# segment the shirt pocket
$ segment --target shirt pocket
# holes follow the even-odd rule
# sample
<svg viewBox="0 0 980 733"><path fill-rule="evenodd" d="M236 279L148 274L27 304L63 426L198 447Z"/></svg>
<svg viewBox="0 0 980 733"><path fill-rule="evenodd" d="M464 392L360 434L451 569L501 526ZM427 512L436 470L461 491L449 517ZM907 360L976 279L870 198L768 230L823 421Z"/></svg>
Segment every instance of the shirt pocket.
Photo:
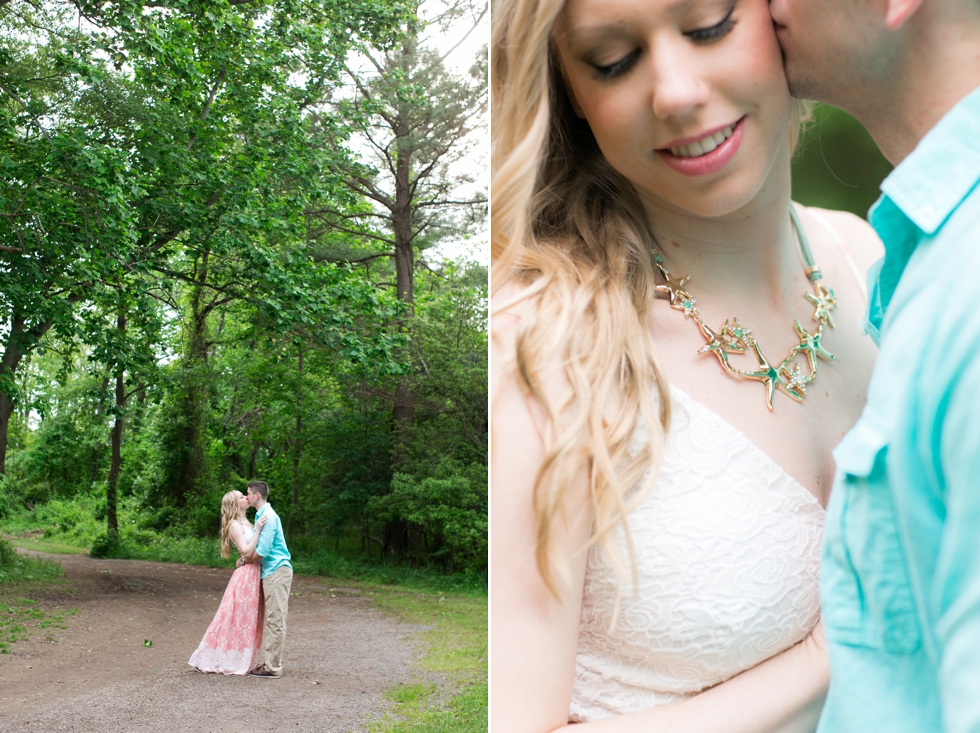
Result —
<svg viewBox="0 0 980 733"><path fill-rule="evenodd" d="M835 642L873 648L896 654L911 654L921 646L922 635L909 578L907 563L899 537L894 506L886 468L888 441L885 433L864 416L834 451L837 475L828 511L821 574L822 613L828 638Z"/></svg>

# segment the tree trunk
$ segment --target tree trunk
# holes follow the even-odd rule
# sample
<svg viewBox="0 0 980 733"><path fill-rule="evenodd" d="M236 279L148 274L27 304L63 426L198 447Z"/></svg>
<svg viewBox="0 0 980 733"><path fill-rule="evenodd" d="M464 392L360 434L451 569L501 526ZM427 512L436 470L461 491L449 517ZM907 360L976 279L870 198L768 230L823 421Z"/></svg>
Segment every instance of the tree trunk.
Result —
<svg viewBox="0 0 980 733"><path fill-rule="evenodd" d="M411 222L412 209L411 170L411 144L408 138L410 133L407 125L399 125L396 134L395 198L392 219L395 247L396 286L398 299L406 305L405 318L411 318L414 299L414 251ZM394 399L392 419L392 464L396 467L405 462L414 409L414 395L409 377L402 377L397 384Z"/></svg>
<svg viewBox="0 0 980 733"><path fill-rule="evenodd" d="M12 398L6 392L0 391L0 475L5 475L5 461L8 442L9 422L13 413L14 405Z"/></svg>
<svg viewBox="0 0 980 733"><path fill-rule="evenodd" d="M110 532L118 532L117 505L117 494L118 481L121 465L121 446L124 423L123 411L126 403L126 396L124 380L124 367L118 363L116 370L115 396L116 402L116 413L115 420L111 433L111 459L107 485L107 498L106 508L108 528ZM121 309L118 315L117 326L121 339L124 335L126 328L126 313Z"/></svg>
<svg viewBox="0 0 980 733"><path fill-rule="evenodd" d="M169 489L170 494L181 507L201 493L201 484L206 468L206 448L207 422L209 417L208 350L208 309L202 302L208 276L209 252L205 250L195 274L195 282L191 287L189 310L190 327L184 346L181 375L183 383L185 399L182 406L183 436L183 453L174 483Z"/></svg>
<svg viewBox="0 0 980 733"><path fill-rule="evenodd" d="M13 394L3 388L4 382L13 385L17 369L22 359L32 346L31 342L36 343L51 327L53 323L42 323L30 329L25 329L25 320L15 313L11 321L10 330L3 355L0 359L0 475L5 475L5 461L8 444L9 422L13 414L15 406Z"/></svg>
<svg viewBox="0 0 980 733"><path fill-rule="evenodd" d="M394 126L396 155L394 183L395 187L394 207L391 212L395 247L396 286L398 299L406 305L404 319L413 317L414 291L414 244L412 234L412 197L411 174L412 164L411 109L404 111L400 110ZM406 462L414 411L414 395L410 376L399 378L395 391L392 418L392 467L395 471ZM386 523L382 551L383 557L396 558L408 550L409 541L408 523L401 518ZM415 37L409 36L403 43L402 54L404 59L410 59L415 53Z"/></svg>
<svg viewBox="0 0 980 733"><path fill-rule="evenodd" d="M296 408L295 431L293 441L293 478L292 493L289 517L287 521L286 534L287 538L291 539L294 520L298 513L298 499L300 475L300 465L302 450L301 434L302 430L302 405L303 354L303 347L300 343L298 350L298 374L299 380L296 395Z"/></svg>

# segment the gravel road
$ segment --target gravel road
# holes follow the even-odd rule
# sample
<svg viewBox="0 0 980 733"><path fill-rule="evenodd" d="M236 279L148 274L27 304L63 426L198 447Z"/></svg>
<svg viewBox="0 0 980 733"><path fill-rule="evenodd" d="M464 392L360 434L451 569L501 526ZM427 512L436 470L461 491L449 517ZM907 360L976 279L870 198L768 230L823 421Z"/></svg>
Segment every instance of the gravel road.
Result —
<svg viewBox="0 0 980 733"><path fill-rule="evenodd" d="M331 579L294 577L290 602L283 676L280 680L201 674L186 664L214 615L232 570L129 560L97 560L81 555L41 555L62 563L68 582L36 598L43 606L79 609L67 622L68 629L47 628L12 646L10 654L0 655L0 730L86 733L184 731L247 733L262 730L340 733L366 730L366 724L385 713L384 689L414 681L411 666L416 651L410 637L419 627L401 623L375 610L357 590L331 584Z"/></svg>

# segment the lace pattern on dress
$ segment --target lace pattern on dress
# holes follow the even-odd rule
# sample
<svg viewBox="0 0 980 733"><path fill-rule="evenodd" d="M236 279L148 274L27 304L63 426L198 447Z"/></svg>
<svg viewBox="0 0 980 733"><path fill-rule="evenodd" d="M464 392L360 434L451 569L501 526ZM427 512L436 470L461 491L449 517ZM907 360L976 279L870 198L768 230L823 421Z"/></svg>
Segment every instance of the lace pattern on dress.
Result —
<svg viewBox="0 0 980 733"><path fill-rule="evenodd" d="M613 626L617 579L608 558L599 546L591 547L586 571L575 678L569 720L585 722L677 702L728 679L802 640L813 629L819 617L818 574L824 512L817 499L728 422L675 387L671 387L672 420L659 473L649 496L627 517L637 563L637 585L626 575L616 622ZM649 437L641 425L632 440L638 446ZM624 557L628 557L621 528L617 535Z"/></svg>

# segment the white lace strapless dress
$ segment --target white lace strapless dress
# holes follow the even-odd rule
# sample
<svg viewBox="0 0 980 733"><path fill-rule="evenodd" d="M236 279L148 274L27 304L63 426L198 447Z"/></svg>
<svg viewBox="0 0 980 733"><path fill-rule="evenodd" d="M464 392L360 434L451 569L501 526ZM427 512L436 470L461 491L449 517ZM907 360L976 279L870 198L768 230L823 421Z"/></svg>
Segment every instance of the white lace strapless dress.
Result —
<svg viewBox="0 0 980 733"><path fill-rule="evenodd" d="M590 549L585 580L576 669L569 720L587 722L680 701L752 667L805 638L819 619L818 574L824 512L817 499L725 420L675 387L671 387L672 417L660 470L649 496L627 517L635 554L638 584L634 587L627 567L614 626L617 578L606 554L598 547ZM649 437L642 425L633 439L636 446ZM621 530L618 537L625 559L628 555Z"/></svg>

